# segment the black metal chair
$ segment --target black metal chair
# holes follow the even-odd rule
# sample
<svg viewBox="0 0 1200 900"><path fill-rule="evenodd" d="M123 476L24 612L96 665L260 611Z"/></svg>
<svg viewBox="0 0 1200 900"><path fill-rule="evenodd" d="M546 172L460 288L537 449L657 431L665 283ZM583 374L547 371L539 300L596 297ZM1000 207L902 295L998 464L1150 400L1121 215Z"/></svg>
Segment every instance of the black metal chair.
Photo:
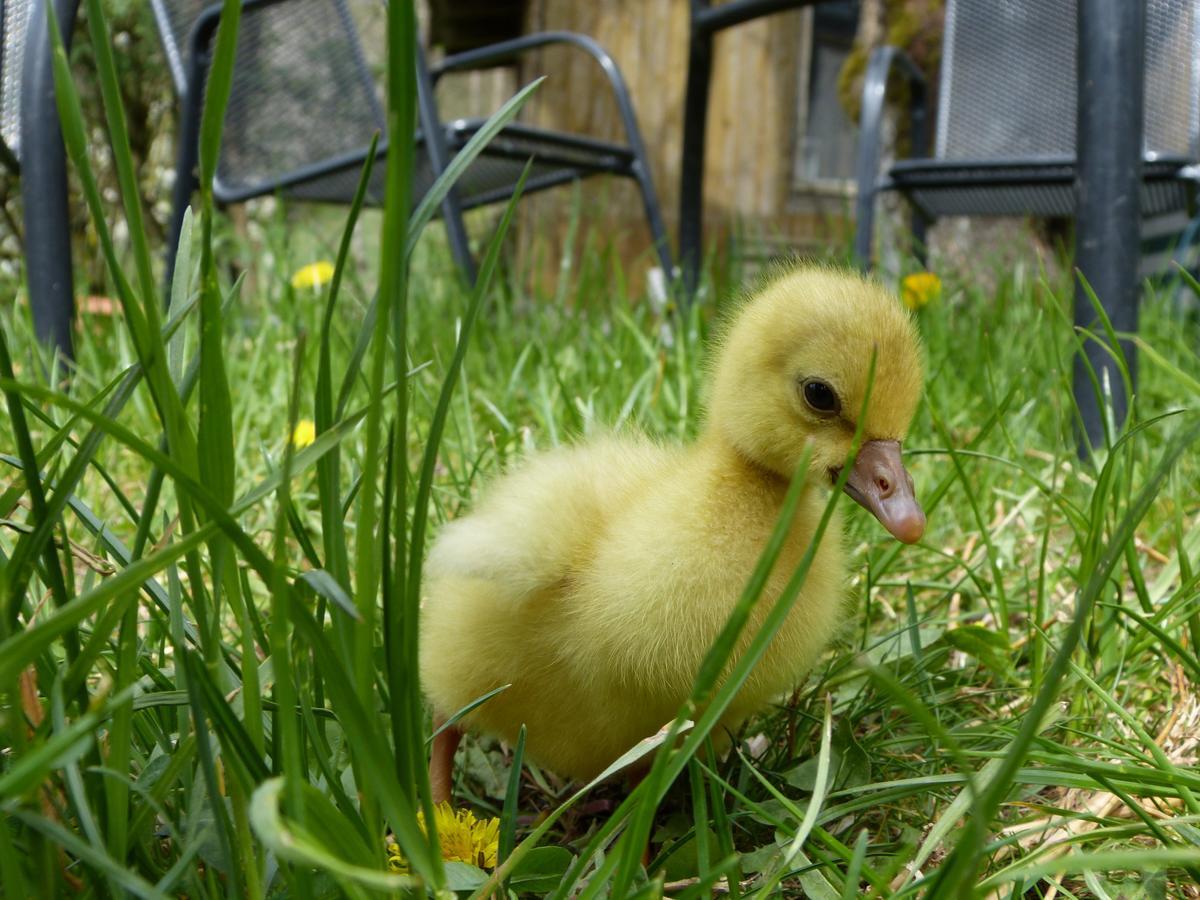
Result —
<svg viewBox="0 0 1200 900"><path fill-rule="evenodd" d="M231 205L266 193L319 202L347 202L353 194L373 133L381 132L380 153L387 148L383 113L346 0L244 0L232 91L214 189L217 202ZM466 172L441 206L455 260L470 278L475 273L461 212L508 199L527 160L534 158L526 194L601 173L630 177L638 183L659 262L670 273L672 260L639 128L624 81L612 58L594 41L584 35L556 32L529 36L452 56L431 69L418 57L419 146L413 196L418 201L484 121L474 119L440 120L433 90L436 80L447 72L510 61L527 49L563 43L591 56L603 71L613 91L625 130L625 143L608 142L511 123ZM3 115L18 118L19 128L5 127L3 142L20 162L23 192L39 201L24 204L27 284L38 336L69 354L74 304L65 158L54 97L48 29L37 0L3 0ZM196 185L196 160L204 82L220 7L209 0L151 0L182 110L167 264L169 274L182 218ZM53 3L69 47L79 0L45 0ZM378 167L367 201L382 200L383 167Z"/></svg>
<svg viewBox="0 0 1200 900"><path fill-rule="evenodd" d="M863 91L858 168L858 190L855 253L865 266L872 260L875 200L882 191L900 191L915 207L913 230L921 244L926 225L941 216L1074 216L1076 204L1077 15L1074 0L1052 3L1039 0L948 0L933 155L926 156L925 82L921 73L897 47L878 48L870 58ZM1200 113L1195 86L1200 69L1196 30L1200 23L1194 0L1149 0L1146 8L1143 184L1140 203L1143 218L1193 208L1200 146ZM908 81L911 155L880 173L881 133L888 80L894 72Z"/></svg>
<svg viewBox="0 0 1200 900"><path fill-rule="evenodd" d="M919 70L895 47L880 48L871 56L864 84L859 145L856 253L862 266L871 267L875 200L883 190L906 194L914 208L914 230L921 253L925 224L940 216L1077 216L1075 264L1089 282L1115 331L1128 334L1137 330L1139 235L1147 218L1194 210L1200 151L1200 10L1195 0L1005 0L947 0L934 154L925 156L925 83ZM1089 340L1075 360L1073 377L1080 455L1085 457L1111 437L1107 423L1123 421L1127 412L1123 376L1111 355L1116 349ZM908 81L913 156L880 173L880 139L888 80L894 69ZM1103 333L1084 285L1075 287L1074 320L1079 327ZM1137 382L1136 347L1124 338L1120 343L1133 389Z"/></svg>
<svg viewBox="0 0 1200 900"><path fill-rule="evenodd" d="M384 114L346 0L245 0L233 83L214 188L214 198L224 205L271 193L308 201L349 202L373 134L380 131L386 149ZM512 123L505 128L463 175L441 206L453 254L463 271L473 279L474 269L461 212L508 199L527 160L533 159L526 194L597 174L623 175L637 181L660 262L670 273L671 259L658 202L634 112L622 76L611 58L592 38L567 32L532 35L452 56L429 69L421 53L418 60L419 133L413 196L419 201L453 157L482 126L485 119L441 120L434 94L435 83L444 73L510 61L524 51L550 44L566 44L592 56L603 69L620 110L627 143L619 144ZM195 186L199 123L208 58L221 4L207 5L201 0L151 0L182 105L171 248ZM368 202L381 202L384 177L380 166L368 191Z"/></svg>

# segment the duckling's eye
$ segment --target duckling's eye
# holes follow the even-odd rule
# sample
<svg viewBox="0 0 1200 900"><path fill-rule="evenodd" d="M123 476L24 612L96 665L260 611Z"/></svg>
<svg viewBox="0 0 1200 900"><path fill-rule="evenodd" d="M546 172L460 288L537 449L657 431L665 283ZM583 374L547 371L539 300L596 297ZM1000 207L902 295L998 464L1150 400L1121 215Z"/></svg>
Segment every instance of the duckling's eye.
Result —
<svg viewBox="0 0 1200 900"><path fill-rule="evenodd" d="M814 411L823 415L834 415L840 410L840 402L834 390L825 382L818 379L808 379L802 383L802 392L806 403Z"/></svg>

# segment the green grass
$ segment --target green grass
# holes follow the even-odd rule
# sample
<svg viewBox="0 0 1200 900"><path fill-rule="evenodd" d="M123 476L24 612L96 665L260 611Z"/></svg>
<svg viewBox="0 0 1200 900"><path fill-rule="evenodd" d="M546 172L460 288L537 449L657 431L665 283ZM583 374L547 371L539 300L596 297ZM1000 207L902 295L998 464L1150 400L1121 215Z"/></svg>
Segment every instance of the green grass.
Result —
<svg viewBox="0 0 1200 900"><path fill-rule="evenodd" d="M725 694L715 682L736 636L737 615L697 676L691 727L635 791L565 784L493 741L468 739L461 754L456 796L480 815L501 817L502 865L494 874L442 860L435 837L417 827L417 811L430 809L423 762L429 726L414 672L422 549L442 521L466 511L483 483L530 452L614 428L641 428L666 440L687 440L702 417L706 341L737 280L707 282L715 302L680 313L659 311L591 244L553 297L532 296L501 252L507 220L481 222L485 276L475 292L461 285L435 225L408 256L376 250L415 242L429 210L405 216L403 141L393 141L386 213L290 211L267 224L270 262L199 205L168 317L139 228L127 262L102 241L122 315L83 322L70 381L52 389L53 360L34 343L23 306L0 307L0 387L10 411L0 430L0 875L4 896L384 896L450 890L568 896L706 896L716 883L740 896L1194 897L1200 868L1200 776L1196 766L1200 669L1200 456L1195 450L1200 328L1149 289L1135 415L1096 465L1078 463L1073 450L1071 283L1020 270L990 272L985 292L968 273L942 272L945 296L919 314L929 359L927 392L906 446L930 528L918 547L900 547L860 510L849 512L853 607L840 640L795 694L751 724L723 761L699 753ZM293 290L290 273L319 257L338 261L333 288ZM411 120L411 87L401 65L390 72L392 133ZM110 57L97 55L111 129L121 135ZM287 440L298 417L317 422L317 442L294 449ZM392 47L412 40L406 4L393 4ZM402 846L410 872L387 871L389 834ZM66 134L80 163L82 134L65 99ZM253 294L227 273L234 262L252 266ZM103 20L92 2L88 22L103 45ZM125 217L137 222L137 197L125 193ZM93 213L115 216L93 191ZM204 130L210 154L219 115ZM115 140L117 171L130 157Z"/></svg>

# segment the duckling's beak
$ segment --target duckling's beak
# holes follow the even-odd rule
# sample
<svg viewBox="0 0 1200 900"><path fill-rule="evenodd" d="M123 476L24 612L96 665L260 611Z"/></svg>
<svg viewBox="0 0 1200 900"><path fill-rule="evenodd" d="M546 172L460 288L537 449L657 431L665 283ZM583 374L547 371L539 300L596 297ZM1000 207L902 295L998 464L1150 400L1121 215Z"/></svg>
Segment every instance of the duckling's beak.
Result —
<svg viewBox="0 0 1200 900"><path fill-rule="evenodd" d="M875 516L894 537L905 543L914 543L920 539L925 529L926 517L915 497L912 478L902 464L900 442L892 440L873 440L862 444L845 486L846 493Z"/></svg>

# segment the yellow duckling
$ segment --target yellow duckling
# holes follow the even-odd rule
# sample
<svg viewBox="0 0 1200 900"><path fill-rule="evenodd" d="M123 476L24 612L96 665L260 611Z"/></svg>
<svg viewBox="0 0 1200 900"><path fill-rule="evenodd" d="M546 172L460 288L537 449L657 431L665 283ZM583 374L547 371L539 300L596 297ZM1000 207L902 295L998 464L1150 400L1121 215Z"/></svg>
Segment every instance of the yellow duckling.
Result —
<svg viewBox="0 0 1200 900"><path fill-rule="evenodd" d="M729 616L776 522L786 490L807 443L814 447L809 476L787 542L743 640L743 647L805 552L851 442L867 389L872 353L878 359L863 432L865 437L845 490L902 542L916 542L926 522L901 459L901 446L922 390L921 354L916 329L895 296L859 274L805 267L780 277L743 305L727 327L712 367L706 426L690 446L662 446L644 438L615 436L541 454L490 486L474 512L445 526L430 553L422 617L421 674L436 717L442 719L503 684L512 686L473 711L463 725L513 741L525 723L527 757L561 775L587 780L672 718L687 695L702 658ZM834 518L785 625L721 723L730 730L799 683L845 618L845 562L839 515ZM459 729L449 727L436 738L430 767L435 799L448 800Z"/></svg>

